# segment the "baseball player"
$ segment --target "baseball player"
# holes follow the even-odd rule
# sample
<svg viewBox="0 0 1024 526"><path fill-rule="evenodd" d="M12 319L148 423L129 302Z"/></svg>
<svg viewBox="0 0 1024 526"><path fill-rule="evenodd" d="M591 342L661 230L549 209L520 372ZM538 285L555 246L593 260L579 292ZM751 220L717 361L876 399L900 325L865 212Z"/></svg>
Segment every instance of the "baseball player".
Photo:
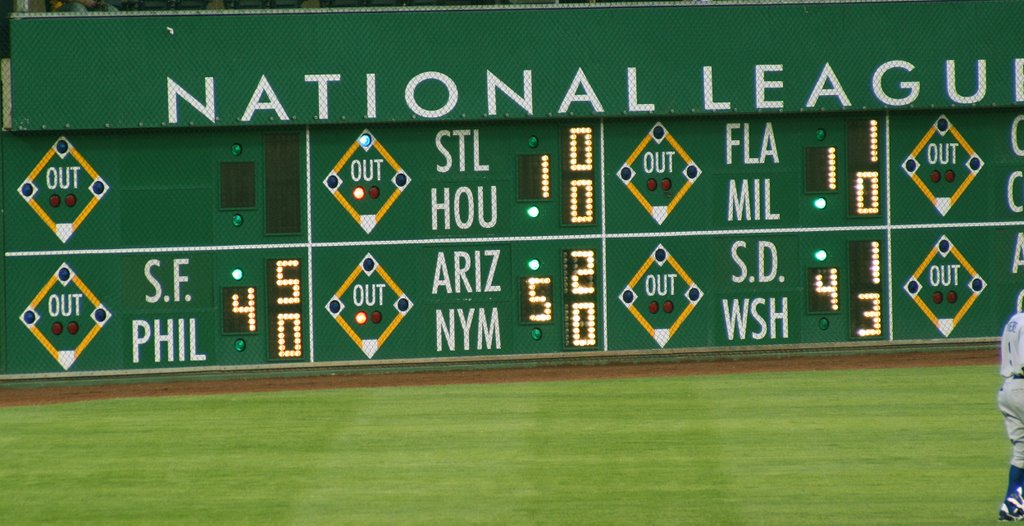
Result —
<svg viewBox="0 0 1024 526"><path fill-rule="evenodd" d="M1012 445L1012 453L1010 462L1007 491L999 512L999 521L1024 521L1024 498L1021 487L1024 482L1024 313L1017 313L1008 321L1003 330L1001 338L1001 360L1000 373L1005 379L997 395L998 406L1003 415L1007 433Z"/></svg>

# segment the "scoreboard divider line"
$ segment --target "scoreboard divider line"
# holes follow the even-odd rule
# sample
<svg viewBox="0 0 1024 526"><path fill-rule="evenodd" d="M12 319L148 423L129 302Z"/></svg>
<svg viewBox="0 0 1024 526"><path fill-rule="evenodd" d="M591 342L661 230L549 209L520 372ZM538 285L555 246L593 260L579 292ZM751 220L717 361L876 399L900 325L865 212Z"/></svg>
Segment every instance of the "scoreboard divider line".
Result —
<svg viewBox="0 0 1024 526"><path fill-rule="evenodd" d="M137 247L117 249L84 249L41 251L31 251L9 252L5 253L5 257L54 256L97 255L113 255L186 252L202 252L240 250L300 249L306 247L308 243L284 243L280 244L253 244L247 245L195 246L157 247Z"/></svg>
<svg viewBox="0 0 1024 526"><path fill-rule="evenodd" d="M600 205L601 215L601 265L602 271L601 275L602 291L602 351L608 351L608 300L607 277L607 231L606 208L606 170L605 147L605 119L601 118L599 122L600 132L600 140L599 144L600 154L600 183L601 201Z"/></svg>
<svg viewBox="0 0 1024 526"><path fill-rule="evenodd" d="M893 319L894 311L893 305L892 258L892 230L891 207L892 200L891 193L891 152L890 129L890 112L886 110L885 117L885 166L886 188L886 202L885 231L886 241L887 295L886 299L887 303L888 323L888 339L890 342L894 340L894 323Z"/></svg>
<svg viewBox="0 0 1024 526"><path fill-rule="evenodd" d="M552 235L548 236L514 236L385 240L364 240L360 241L264 244L155 247L133 247L129 248L20 251L5 252L4 257L108 255L245 250L263 250L316 248L360 247L394 245L429 244L494 243L615 239L643 237L655 238L735 235L740 236L768 235L825 232L879 232L947 228L1023 227L1024 220L966 223L928 223L901 225L880 225L805 227L759 228L724 230L707 230L621 233Z"/></svg>
<svg viewBox="0 0 1024 526"><path fill-rule="evenodd" d="M312 251L313 247L312 236L311 171L311 155L310 128L308 124L305 128L305 156L306 178L306 220L307 240L306 244L307 260L307 288L306 292L307 300L307 329L309 353L309 363L315 363L315 358L313 302L313 264Z"/></svg>

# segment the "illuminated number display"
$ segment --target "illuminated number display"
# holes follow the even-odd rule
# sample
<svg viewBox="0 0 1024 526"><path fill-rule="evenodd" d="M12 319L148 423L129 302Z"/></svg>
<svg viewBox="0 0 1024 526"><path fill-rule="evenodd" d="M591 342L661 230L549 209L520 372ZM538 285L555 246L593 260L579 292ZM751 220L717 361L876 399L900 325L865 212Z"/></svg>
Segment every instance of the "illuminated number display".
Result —
<svg viewBox="0 0 1024 526"><path fill-rule="evenodd" d="M848 194L848 213L853 216L874 216L880 214L879 137L879 124L877 120L851 121L848 125L848 140L847 165L849 177Z"/></svg>
<svg viewBox="0 0 1024 526"><path fill-rule="evenodd" d="M573 127L566 130L562 142L562 198L561 215L562 223L566 225L587 225L595 222L594 142L593 129L589 127Z"/></svg>
<svg viewBox="0 0 1024 526"><path fill-rule="evenodd" d="M546 154L539 155L522 155L518 157L518 200L546 200L550 198L551 190L551 167L550 155Z"/></svg>
<svg viewBox="0 0 1024 526"><path fill-rule="evenodd" d="M837 162L837 151L835 147L825 147L807 148L805 152L805 189L809 192L835 192L838 187Z"/></svg>
<svg viewBox="0 0 1024 526"><path fill-rule="evenodd" d="M565 321L565 347L578 348L589 348L597 346L597 297L595 284L596 264L594 250L568 250L563 252L563 270Z"/></svg>
<svg viewBox="0 0 1024 526"><path fill-rule="evenodd" d="M852 241L849 245L849 256L851 303L850 324L852 336L857 338L882 336L881 256L881 242L876 240Z"/></svg>
<svg viewBox="0 0 1024 526"><path fill-rule="evenodd" d="M814 268L808 269L808 312L813 313L834 313L840 311L839 274L839 269L834 267Z"/></svg>
<svg viewBox="0 0 1024 526"><path fill-rule="evenodd" d="M222 328L224 334L257 333L257 295L255 287L229 287L222 289L223 322Z"/></svg>
<svg viewBox="0 0 1024 526"><path fill-rule="evenodd" d="M274 259L267 261L267 288L269 292L268 307L268 316L271 327L269 331L269 339L270 359L298 359L303 357L303 335L301 261L295 259Z"/></svg>
<svg viewBox="0 0 1024 526"><path fill-rule="evenodd" d="M527 277L520 280L520 321L524 323L550 323L552 319L552 277Z"/></svg>

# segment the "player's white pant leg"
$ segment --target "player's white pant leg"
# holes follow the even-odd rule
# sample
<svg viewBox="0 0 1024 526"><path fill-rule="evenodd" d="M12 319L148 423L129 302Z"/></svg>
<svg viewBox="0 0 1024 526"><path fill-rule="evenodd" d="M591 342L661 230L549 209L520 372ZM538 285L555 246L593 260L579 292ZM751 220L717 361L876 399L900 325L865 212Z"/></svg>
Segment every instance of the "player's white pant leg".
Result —
<svg viewBox="0 0 1024 526"><path fill-rule="evenodd" d="M1005 381L997 396L999 408L1004 417L1004 421L1008 437L1014 446L1010 464L1019 468L1024 468L1024 379L1009 378Z"/></svg>

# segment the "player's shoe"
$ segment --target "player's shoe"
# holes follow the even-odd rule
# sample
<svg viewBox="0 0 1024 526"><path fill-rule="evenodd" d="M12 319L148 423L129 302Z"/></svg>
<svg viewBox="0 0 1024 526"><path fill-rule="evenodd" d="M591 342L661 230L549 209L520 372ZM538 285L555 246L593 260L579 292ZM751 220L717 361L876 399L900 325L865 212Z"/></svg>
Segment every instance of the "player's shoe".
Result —
<svg viewBox="0 0 1024 526"><path fill-rule="evenodd" d="M1011 508L1005 501L1001 506L998 518L999 521L1020 521L1024 520L1024 511L1019 508Z"/></svg>
<svg viewBox="0 0 1024 526"><path fill-rule="evenodd" d="M999 516L999 521L1024 521L1024 494L1022 494L1022 489L1018 487L1015 493L1006 498L1000 509Z"/></svg>

